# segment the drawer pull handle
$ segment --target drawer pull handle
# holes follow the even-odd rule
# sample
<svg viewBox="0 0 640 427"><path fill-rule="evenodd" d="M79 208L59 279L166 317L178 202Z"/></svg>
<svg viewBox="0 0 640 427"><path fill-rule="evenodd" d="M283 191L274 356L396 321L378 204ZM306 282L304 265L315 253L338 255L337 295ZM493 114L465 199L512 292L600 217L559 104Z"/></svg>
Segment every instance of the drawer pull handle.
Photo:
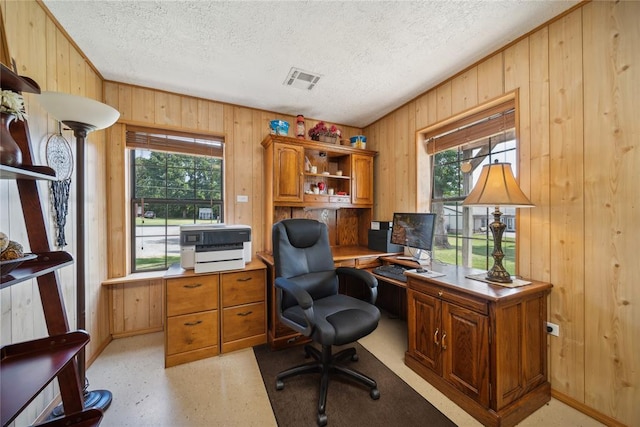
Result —
<svg viewBox="0 0 640 427"><path fill-rule="evenodd" d="M242 282L244 282L252 280L252 278L250 277L246 277L248 278L241 278L237 279L237 281Z"/></svg>
<svg viewBox="0 0 640 427"><path fill-rule="evenodd" d="M442 339L442 349L445 350L447 349L447 347L445 343L446 333L447 332L443 332Z"/></svg>
<svg viewBox="0 0 640 427"><path fill-rule="evenodd" d="M238 316L240 316L244 317L249 315L253 313L252 311L249 311L245 312L237 313Z"/></svg>
<svg viewBox="0 0 640 427"><path fill-rule="evenodd" d="M202 286L202 284L200 283L195 283L197 284L192 284L184 285L184 288L191 289L197 288Z"/></svg>
<svg viewBox="0 0 640 427"><path fill-rule="evenodd" d="M188 322L184 323L184 326L195 326L202 323L202 320L198 320L193 322Z"/></svg>
<svg viewBox="0 0 640 427"><path fill-rule="evenodd" d="M435 345L439 345L440 344L438 340L439 328L436 328L434 335L434 343Z"/></svg>

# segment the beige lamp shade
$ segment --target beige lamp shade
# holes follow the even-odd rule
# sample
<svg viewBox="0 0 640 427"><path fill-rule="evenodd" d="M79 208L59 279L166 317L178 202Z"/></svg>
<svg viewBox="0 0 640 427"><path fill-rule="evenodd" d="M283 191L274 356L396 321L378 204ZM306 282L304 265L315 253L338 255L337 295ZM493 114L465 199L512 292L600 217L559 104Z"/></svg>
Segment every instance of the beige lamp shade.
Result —
<svg viewBox="0 0 640 427"><path fill-rule="evenodd" d="M87 125L95 130L106 128L112 125L118 120L120 113L111 106L89 98L58 92L43 92L36 97L44 109L57 120L63 122L72 122L81 123Z"/></svg>
<svg viewBox="0 0 640 427"><path fill-rule="evenodd" d="M490 207L500 206L523 207L535 207L523 192L522 192L517 183L512 172L510 163L503 163L495 162L495 163L483 166L478 182L463 202L463 205L485 206Z"/></svg>

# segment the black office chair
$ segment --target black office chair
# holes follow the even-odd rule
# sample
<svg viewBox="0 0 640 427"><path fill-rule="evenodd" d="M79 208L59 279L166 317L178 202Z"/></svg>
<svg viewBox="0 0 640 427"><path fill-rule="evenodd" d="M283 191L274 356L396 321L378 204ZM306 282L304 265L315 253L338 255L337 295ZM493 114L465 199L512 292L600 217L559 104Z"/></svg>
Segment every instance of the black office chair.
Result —
<svg viewBox="0 0 640 427"><path fill-rule="evenodd" d="M285 378L301 374L321 372L317 421L320 426L327 425L326 401L330 372L342 374L361 383L370 389L370 397L375 400L380 397L376 382L372 379L361 373L337 363L346 359L359 360L354 348L349 348L332 355L332 346L351 343L371 333L377 327L381 314L374 304L377 296L377 279L366 271L344 267L335 268L329 242L327 226L320 222L308 219L287 219L273 225L273 251L275 268L278 316L281 322L323 346L321 352L311 345L305 345L305 354L314 358L312 362L288 369L277 375L276 390L283 390ZM351 276L365 283L370 291L370 302L364 301L338 293L338 274Z"/></svg>

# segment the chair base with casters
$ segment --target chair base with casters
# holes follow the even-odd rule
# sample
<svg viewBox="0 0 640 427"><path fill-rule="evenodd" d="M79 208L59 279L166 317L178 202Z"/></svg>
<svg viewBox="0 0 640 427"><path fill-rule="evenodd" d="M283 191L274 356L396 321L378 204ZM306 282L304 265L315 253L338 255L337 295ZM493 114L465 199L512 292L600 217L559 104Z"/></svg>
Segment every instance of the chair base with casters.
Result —
<svg viewBox="0 0 640 427"><path fill-rule="evenodd" d="M327 425L326 404L330 373L337 373L356 381L362 384L370 389L370 397L375 400L379 399L380 395L376 382L369 377L355 370L350 369L337 363L349 359L356 362L359 359L354 347L352 347L342 350L336 354L332 354L332 345L322 345L322 351L320 351L308 343L304 348L306 357L312 357L314 361L288 369L278 374L276 378L276 390L284 390L284 380L290 377L310 373L321 373L320 392L318 403L318 409L317 422L319 426L323 426Z"/></svg>

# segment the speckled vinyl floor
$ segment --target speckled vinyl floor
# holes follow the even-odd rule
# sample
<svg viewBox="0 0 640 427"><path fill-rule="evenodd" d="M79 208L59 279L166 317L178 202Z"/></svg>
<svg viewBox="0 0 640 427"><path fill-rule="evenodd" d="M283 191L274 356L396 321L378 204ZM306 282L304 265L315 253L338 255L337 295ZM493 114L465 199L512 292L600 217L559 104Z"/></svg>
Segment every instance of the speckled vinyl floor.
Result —
<svg viewBox="0 0 640 427"><path fill-rule="evenodd" d="M87 371L87 377L90 382L89 390L106 389L113 393L113 402L106 412L101 426L255 426L268 427L276 424L252 349L247 349L164 369L163 332L144 335L113 340ZM403 364L406 347L406 323L384 317L375 332L361 340L361 344L459 426L481 426L478 422ZM525 427L594 427L603 425L556 400L552 400L518 425Z"/></svg>

